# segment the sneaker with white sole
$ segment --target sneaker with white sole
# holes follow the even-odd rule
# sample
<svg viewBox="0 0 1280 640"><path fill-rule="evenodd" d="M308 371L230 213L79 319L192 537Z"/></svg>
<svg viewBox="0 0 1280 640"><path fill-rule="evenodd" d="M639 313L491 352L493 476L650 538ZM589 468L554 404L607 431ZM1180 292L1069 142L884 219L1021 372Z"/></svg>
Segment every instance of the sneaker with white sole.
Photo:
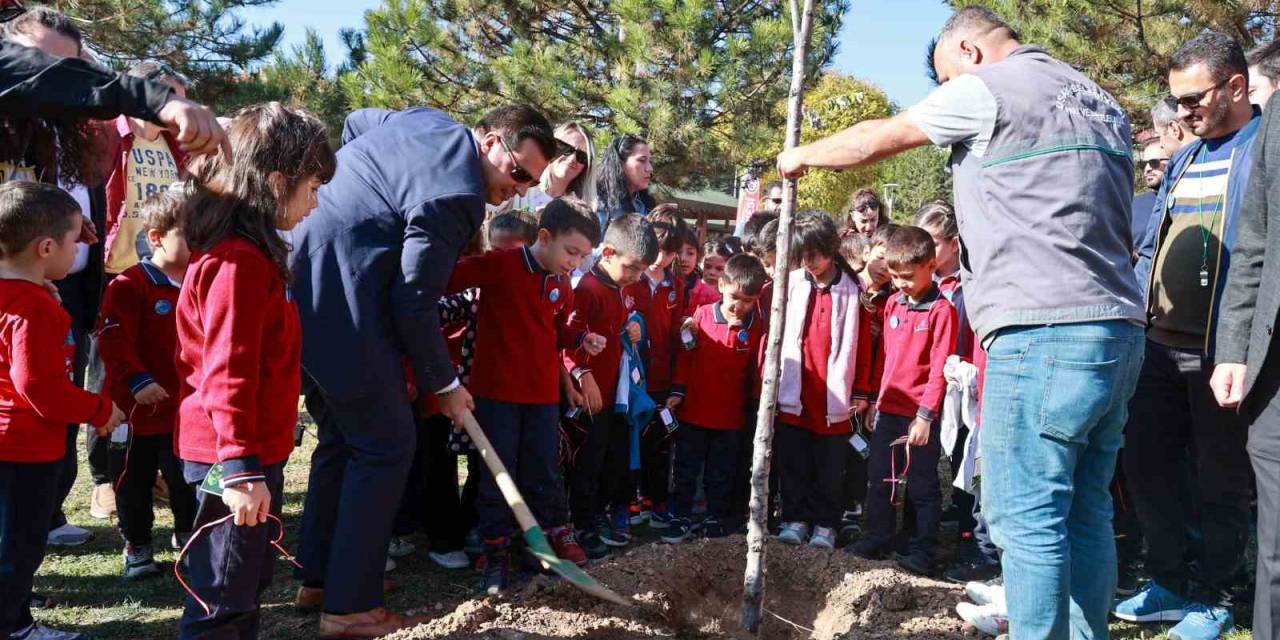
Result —
<svg viewBox="0 0 1280 640"><path fill-rule="evenodd" d="M411 542L407 536L393 536L390 541L388 551L388 556L395 558L401 558L410 555L416 551L416 546Z"/></svg>
<svg viewBox="0 0 1280 640"><path fill-rule="evenodd" d="M1215 640L1235 629L1232 613L1227 609L1222 607L1212 607L1196 602L1191 602L1186 609L1184 618L1168 632L1168 637L1172 640Z"/></svg>
<svg viewBox="0 0 1280 640"><path fill-rule="evenodd" d="M124 559L123 580L131 581L159 575L160 571L154 560L152 549L149 545L126 545L123 554Z"/></svg>
<svg viewBox="0 0 1280 640"><path fill-rule="evenodd" d="M1190 602L1162 587L1153 581L1149 581L1132 596L1116 602L1112 610L1112 615L1121 620L1132 622L1175 622L1183 620Z"/></svg>
<svg viewBox="0 0 1280 640"><path fill-rule="evenodd" d="M433 551L428 553L428 557L439 566L448 569L463 569L470 566L470 559L464 551L460 550L455 550L443 553Z"/></svg>
<svg viewBox="0 0 1280 640"><path fill-rule="evenodd" d="M999 606L994 603L983 605L977 605L965 602L956 604L956 612L963 620L983 633L995 637L1008 631L1008 623L1007 612L1001 610Z"/></svg>
<svg viewBox="0 0 1280 640"><path fill-rule="evenodd" d="M993 603L999 603L1002 607L1006 606L1005 594L1003 584L993 584L993 582L980 582L974 581L965 584L964 588L967 597L976 604L980 606Z"/></svg>
<svg viewBox="0 0 1280 640"><path fill-rule="evenodd" d="M819 526L814 529L812 536L809 541L810 546L830 549L834 548L835 538L835 533L833 529Z"/></svg>
<svg viewBox="0 0 1280 640"><path fill-rule="evenodd" d="M92 533L85 529L66 523L48 533L47 542L48 546L76 547L84 544L92 538Z"/></svg>
<svg viewBox="0 0 1280 640"><path fill-rule="evenodd" d="M809 528L808 524L801 522L785 522L782 527L777 539L781 543L791 545L800 545L806 543L809 533Z"/></svg>
<svg viewBox="0 0 1280 640"><path fill-rule="evenodd" d="M397 568L397 563L391 557L387 557L384 567L384 573L387 573L393 571Z"/></svg>
<svg viewBox="0 0 1280 640"><path fill-rule="evenodd" d="M177 551L181 551L190 540L193 534L189 532L176 532L171 535L170 544L173 550Z"/></svg>
<svg viewBox="0 0 1280 640"><path fill-rule="evenodd" d="M26 628L15 632L8 636L9 640L83 640L84 637L78 633L58 630L46 627L38 623L34 623Z"/></svg>

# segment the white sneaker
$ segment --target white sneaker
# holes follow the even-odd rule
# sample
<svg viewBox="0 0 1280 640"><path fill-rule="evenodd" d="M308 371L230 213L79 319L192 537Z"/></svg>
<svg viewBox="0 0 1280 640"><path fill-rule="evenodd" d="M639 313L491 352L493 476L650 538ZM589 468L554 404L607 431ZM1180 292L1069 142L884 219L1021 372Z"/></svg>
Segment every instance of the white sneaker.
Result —
<svg viewBox="0 0 1280 640"><path fill-rule="evenodd" d="M388 573L395 570L397 566L396 562L390 557L387 557L386 562L384 566L384 572Z"/></svg>
<svg viewBox="0 0 1280 640"><path fill-rule="evenodd" d="M780 543L791 545L800 545L805 543L808 537L809 531L808 524L801 522L788 522L783 524L777 539Z"/></svg>
<svg viewBox="0 0 1280 640"><path fill-rule="evenodd" d="M447 553L429 552L428 556L434 562L440 566L447 569L462 569L470 566L470 559L464 551L456 550Z"/></svg>
<svg viewBox="0 0 1280 640"><path fill-rule="evenodd" d="M151 576L159 575L160 571L154 560L151 546L140 546L126 545L123 555L124 563L123 580L132 581Z"/></svg>
<svg viewBox="0 0 1280 640"><path fill-rule="evenodd" d="M46 543L50 546L77 547L84 544L92 538L92 533L85 529L67 523L49 532Z"/></svg>
<svg viewBox="0 0 1280 640"><path fill-rule="evenodd" d="M416 551L416 546L406 537L395 536L391 538L388 551L388 555L393 558L401 558L410 555Z"/></svg>
<svg viewBox="0 0 1280 640"><path fill-rule="evenodd" d="M1004 589L1002 584L989 584L985 582L972 581L965 584L965 590L967 597L977 605L981 606L994 603L998 603L1003 610L1007 608Z"/></svg>
<svg viewBox="0 0 1280 640"><path fill-rule="evenodd" d="M823 527L815 527L813 534L809 541L809 545L822 548L830 549L834 548L835 534L831 528Z"/></svg>
<svg viewBox="0 0 1280 640"><path fill-rule="evenodd" d="M966 622L985 634L992 636L996 636L1008 632L1008 622L1007 615L1001 615L999 604L993 603L980 606L965 602L957 603L956 610L957 614Z"/></svg>

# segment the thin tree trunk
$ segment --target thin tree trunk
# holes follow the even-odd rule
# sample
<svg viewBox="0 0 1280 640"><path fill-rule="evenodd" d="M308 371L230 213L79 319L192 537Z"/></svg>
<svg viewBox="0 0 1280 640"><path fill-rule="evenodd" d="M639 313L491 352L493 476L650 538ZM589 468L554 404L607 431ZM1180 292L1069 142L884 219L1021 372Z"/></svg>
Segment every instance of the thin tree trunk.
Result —
<svg viewBox="0 0 1280 640"><path fill-rule="evenodd" d="M749 525L747 537L747 552L742 611L742 626L752 634L759 631L765 582L765 540L767 533L768 489L780 365L780 354L786 318L792 228L797 199L795 178L784 181L784 192L778 227L771 312L764 367L762 391L759 403L753 449ZM814 0L803 0L803 10L799 5L800 0L789 0L793 28L794 48L785 147L789 149L799 145L806 64L813 18Z"/></svg>

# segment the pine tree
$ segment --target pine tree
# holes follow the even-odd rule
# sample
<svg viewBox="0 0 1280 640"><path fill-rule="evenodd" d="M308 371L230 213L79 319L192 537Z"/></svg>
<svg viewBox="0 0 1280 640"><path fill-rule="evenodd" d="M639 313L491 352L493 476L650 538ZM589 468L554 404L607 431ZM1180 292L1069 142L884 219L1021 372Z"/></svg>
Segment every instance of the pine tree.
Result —
<svg viewBox="0 0 1280 640"><path fill-rule="evenodd" d="M386 0L381 7L366 14L366 60L342 81L353 106L405 107L419 104L444 109L465 122L473 122L487 109L501 102L527 102L542 108L555 123L575 119L596 131L598 148L608 134L633 133L644 135L654 148L659 181L685 187L730 185L735 167L747 161L747 141L767 136L776 138L784 120L774 107L786 94L792 39L785 4L772 0L520 0L498 3L481 0ZM808 65L812 74L831 59L846 0L821 0Z"/></svg>

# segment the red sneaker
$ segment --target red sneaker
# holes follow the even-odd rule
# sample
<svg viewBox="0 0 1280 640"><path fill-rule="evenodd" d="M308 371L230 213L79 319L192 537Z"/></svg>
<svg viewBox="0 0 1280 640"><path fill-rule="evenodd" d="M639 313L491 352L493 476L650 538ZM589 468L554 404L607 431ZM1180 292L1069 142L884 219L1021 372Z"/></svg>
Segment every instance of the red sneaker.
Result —
<svg viewBox="0 0 1280 640"><path fill-rule="evenodd" d="M557 556L564 560L568 560L579 566L585 566L587 562L587 557L585 552L578 542L572 527L564 526L552 531L551 544Z"/></svg>

